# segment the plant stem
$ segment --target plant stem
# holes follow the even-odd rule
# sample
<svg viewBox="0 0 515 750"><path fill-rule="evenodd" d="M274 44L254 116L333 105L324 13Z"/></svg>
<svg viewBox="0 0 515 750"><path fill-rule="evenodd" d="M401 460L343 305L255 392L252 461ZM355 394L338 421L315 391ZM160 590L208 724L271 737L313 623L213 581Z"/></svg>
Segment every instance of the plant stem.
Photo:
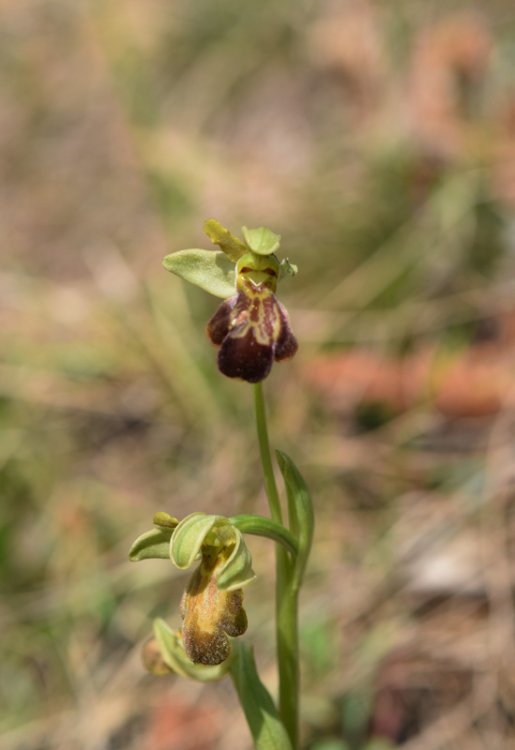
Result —
<svg viewBox="0 0 515 750"><path fill-rule="evenodd" d="M274 474L268 433L266 409L263 390L261 382L254 384L255 409L257 430L261 462L263 471L265 488L269 504L272 519L279 523L283 523L280 501Z"/></svg>
<svg viewBox="0 0 515 750"><path fill-rule="evenodd" d="M279 681L279 714L284 724L294 750L298 749L299 719L299 656L298 633L298 593L292 589L290 575L286 573L286 583L282 588L277 584L276 591L276 606L277 650ZM286 556L284 549L277 547L277 558ZM279 567L279 559L277 559L277 567Z"/></svg>
<svg viewBox="0 0 515 750"><path fill-rule="evenodd" d="M298 748L299 686L298 621L298 594L292 585L292 562L283 546L276 545L276 641L279 683L279 714L290 738L293 750ZM257 433L265 487L272 519L282 525L283 519L280 501L274 474L268 432L266 411L262 383L257 383L254 387L254 395Z"/></svg>

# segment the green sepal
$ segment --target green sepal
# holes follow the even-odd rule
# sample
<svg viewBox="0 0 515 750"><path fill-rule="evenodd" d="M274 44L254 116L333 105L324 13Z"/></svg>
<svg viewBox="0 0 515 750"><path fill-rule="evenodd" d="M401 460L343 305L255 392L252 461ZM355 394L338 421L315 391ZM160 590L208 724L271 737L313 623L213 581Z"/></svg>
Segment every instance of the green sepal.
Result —
<svg viewBox="0 0 515 750"><path fill-rule="evenodd" d="M292 555L296 555L298 551L298 545L297 541L291 532L286 528L280 524L266 517L255 515L239 515L228 518L229 522L243 533L245 533L268 538L283 545Z"/></svg>
<svg viewBox="0 0 515 750"><path fill-rule="evenodd" d="M240 532L235 527L230 526L235 536L235 544L228 558L224 564L217 569L216 576L217 586L223 590L230 591L241 588L251 582L256 577L252 567L252 561L250 553Z"/></svg>
<svg viewBox="0 0 515 750"><path fill-rule="evenodd" d="M290 529L298 541L298 554L295 561L292 582L294 590L300 587L311 548L314 530L314 515L311 496L305 481L292 460L283 452L276 450L276 454L280 470L286 486Z"/></svg>
<svg viewBox="0 0 515 750"><path fill-rule="evenodd" d="M194 512L182 520L175 529L170 543L169 556L174 565L180 569L188 569L200 556L202 546L206 537L218 520L224 520L223 517L214 515L207 515L201 512Z"/></svg>
<svg viewBox="0 0 515 750"><path fill-rule="evenodd" d="M255 578L250 553L239 530L234 526L224 516L209 515L199 512L194 512L181 521L173 533L170 543L169 552L170 558L174 565L181 569L189 568L202 554L202 546L209 551L209 555L215 554L224 561L216 567L216 577L217 585L220 589L230 591L243 587Z"/></svg>
<svg viewBox="0 0 515 750"><path fill-rule="evenodd" d="M153 529L144 533L137 538L132 545L129 554L130 561L139 561L147 559L169 559L169 555L170 539L173 532L173 528L166 529L162 528Z"/></svg>
<svg viewBox="0 0 515 750"><path fill-rule="evenodd" d="M210 219L205 221L204 226L204 232L214 244L217 244L229 259L234 263L247 251L246 245L215 219Z"/></svg>
<svg viewBox="0 0 515 750"><path fill-rule="evenodd" d="M248 247L254 252L259 255L270 255L278 249L280 244L281 236L273 232L269 229L265 227L250 229L246 227L242 227L242 233Z"/></svg>
<svg viewBox="0 0 515 750"><path fill-rule="evenodd" d="M256 750L293 750L284 726L279 719L278 713L271 696L259 677L256 667L252 649L242 641L235 641L229 666L229 670L250 730Z"/></svg>
<svg viewBox="0 0 515 750"><path fill-rule="evenodd" d="M231 656L219 665L213 666L208 666L192 663L186 654L180 636L170 628L164 620L157 618L153 624L153 631L162 657L166 665L176 674L203 682L217 681L223 678L229 670L231 660Z"/></svg>
<svg viewBox="0 0 515 750"><path fill-rule="evenodd" d="M164 268L190 283L219 298L226 299L234 295L236 291L235 286L235 272L234 265L229 261L224 252L211 250L197 249L185 249L167 255L163 260Z"/></svg>

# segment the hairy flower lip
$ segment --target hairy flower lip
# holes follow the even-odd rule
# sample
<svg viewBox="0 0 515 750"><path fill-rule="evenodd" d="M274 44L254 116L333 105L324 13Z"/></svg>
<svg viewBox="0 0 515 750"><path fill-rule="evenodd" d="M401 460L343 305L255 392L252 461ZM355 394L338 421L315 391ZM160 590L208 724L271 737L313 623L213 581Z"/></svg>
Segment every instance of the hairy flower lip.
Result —
<svg viewBox="0 0 515 750"><path fill-rule="evenodd" d="M248 623L243 604L243 589L221 590L217 584L217 569L224 563L219 557L204 559L193 574L182 598L180 608L183 619L182 634L184 650L193 663L215 666L222 663L229 657L231 650L229 636L234 637L241 635L246 631Z"/></svg>
<svg viewBox="0 0 515 750"><path fill-rule="evenodd" d="M298 346L296 339L291 331L287 311L274 294L264 283L254 284L252 280L246 279L237 294L222 303L209 321L207 327L207 334L213 344L220 347L218 355L218 366L220 371L228 377L241 379L251 383L256 383L265 379L270 372L274 361L280 361L290 358L296 353Z"/></svg>

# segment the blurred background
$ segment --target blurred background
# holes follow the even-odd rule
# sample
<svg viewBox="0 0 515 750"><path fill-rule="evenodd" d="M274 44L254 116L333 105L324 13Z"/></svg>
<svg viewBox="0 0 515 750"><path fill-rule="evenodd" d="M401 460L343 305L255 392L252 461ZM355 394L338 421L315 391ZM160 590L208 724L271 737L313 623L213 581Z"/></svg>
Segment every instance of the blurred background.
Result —
<svg viewBox="0 0 515 750"><path fill-rule="evenodd" d="M515 493L515 392L513 386L515 346L515 13L511 0L483 2L262 0L252 3L222 0L4 0L0 4L0 123L2 264L0 287L0 748L8 750L247 750L251 744L229 680L209 686L144 674L139 655L155 615L179 625L178 602L187 577L163 561L127 562L128 548L160 509L181 517L194 510L227 514L265 511L249 386L220 377L203 328L218 302L163 271L161 257L177 248L210 246L201 223L212 215L231 228L266 225L283 235L282 250L301 270L280 289L301 347L293 362L276 366L267 382L273 444L295 457L313 491L319 525L302 602L303 746L306 750L470 750L511 748L515 740ZM267 540L249 539L259 580L245 593L250 626L264 680L274 690L272 612L273 552Z"/></svg>

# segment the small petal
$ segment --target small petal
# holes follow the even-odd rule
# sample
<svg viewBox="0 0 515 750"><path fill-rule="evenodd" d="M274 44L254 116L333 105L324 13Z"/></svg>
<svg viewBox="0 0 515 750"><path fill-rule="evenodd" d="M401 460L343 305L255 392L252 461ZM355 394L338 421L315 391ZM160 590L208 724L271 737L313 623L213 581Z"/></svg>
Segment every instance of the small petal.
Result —
<svg viewBox="0 0 515 750"><path fill-rule="evenodd" d="M283 258L280 263L280 270L279 277L282 278L286 276L294 277L298 272L298 266L290 262L288 258Z"/></svg>
<svg viewBox="0 0 515 750"><path fill-rule="evenodd" d="M174 529L179 523L178 519L163 511L158 511L160 512L155 513L153 519L153 524L158 528L163 530Z"/></svg>
<svg viewBox="0 0 515 750"><path fill-rule="evenodd" d="M213 243L218 245L221 249L232 262L236 262L247 250L247 246L243 242L224 227L216 219L210 219L205 221L204 226L204 230L206 234Z"/></svg>

